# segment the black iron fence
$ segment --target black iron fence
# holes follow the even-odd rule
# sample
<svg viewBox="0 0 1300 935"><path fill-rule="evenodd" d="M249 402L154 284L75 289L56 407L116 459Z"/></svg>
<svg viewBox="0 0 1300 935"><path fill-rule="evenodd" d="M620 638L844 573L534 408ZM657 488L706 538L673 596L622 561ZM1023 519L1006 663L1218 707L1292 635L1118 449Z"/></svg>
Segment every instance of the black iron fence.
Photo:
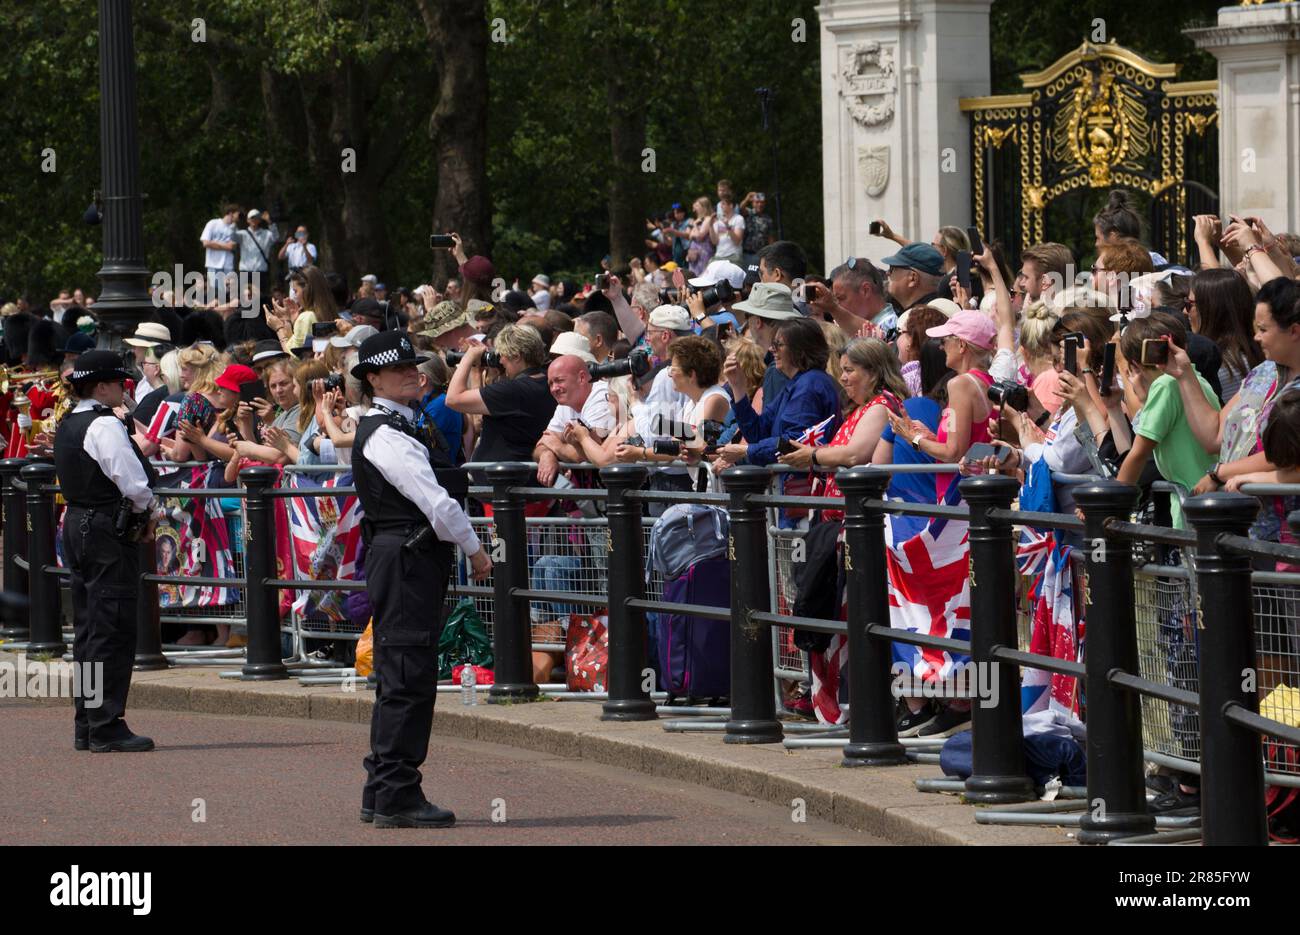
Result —
<svg viewBox="0 0 1300 935"><path fill-rule="evenodd" d="M1300 745L1300 729L1259 715L1252 558L1300 563L1300 547L1253 541L1246 534L1260 504L1251 496L1223 492L1191 498L1183 506L1193 531L1132 523L1138 489L1106 479L1073 490L1084 518L1011 509L1019 487L1011 478L984 475L961 480L962 506L912 504L885 499L889 470L864 466L837 473L840 498L778 496L768 493L771 471L745 465L723 472L724 494L644 490L648 469L636 464L601 468L602 489L565 490L568 499L603 501L608 522L606 594L530 588L525 503L556 498L555 489L526 487L530 465L506 463L485 470L490 485L470 492L492 505L493 586L453 585L453 593L492 598L495 669L490 701L525 700L540 694L531 672L530 602L538 600L609 609L609 690L599 715L605 720L653 720L659 715L646 683L647 612L674 613L730 622L730 706L723 733L727 744L781 743L785 732L771 687L774 645L770 628L782 625L847 635L850 733L842 754L845 766L885 766L907 762L895 728L891 642L961 653L997 680L996 703L972 706L973 772L963 785L968 800L986 804L1026 802L1036 797L1021 745L1020 669L1034 668L1084 679L1087 707L1087 810L1080 822L1080 842L1097 843L1151 834L1157 826L1145 803L1142 699L1158 699L1199 713L1203 840L1208 844L1267 843L1262 737ZM947 639L891 628L884 521L890 513L957 519L969 523L970 640ZM29 595L29 619L12 622L6 636L26 639L28 651L58 654L66 649L61 627L60 578L69 574L55 562L56 480L51 464L0 461L0 502L3 506L5 588ZM160 495L243 499L244 577L211 582L244 589L249 639L241 677L258 681L289 676L281 655L278 594L281 588L360 589L365 583L276 578L274 498L351 493L338 487L278 489L274 468L252 466L240 472L240 489L159 489ZM1050 528L1083 535L1087 651L1083 663L1022 651L1017 644L1015 526ZM727 555L733 567L729 609L646 599L643 506L647 501L725 506L731 519ZM1164 543L1193 553L1200 668L1194 692L1140 675L1134 549L1136 542ZM844 509L847 620L812 619L773 610L767 510L795 507ZM205 579L142 574L137 668L165 667L159 636L157 585L204 585Z"/></svg>

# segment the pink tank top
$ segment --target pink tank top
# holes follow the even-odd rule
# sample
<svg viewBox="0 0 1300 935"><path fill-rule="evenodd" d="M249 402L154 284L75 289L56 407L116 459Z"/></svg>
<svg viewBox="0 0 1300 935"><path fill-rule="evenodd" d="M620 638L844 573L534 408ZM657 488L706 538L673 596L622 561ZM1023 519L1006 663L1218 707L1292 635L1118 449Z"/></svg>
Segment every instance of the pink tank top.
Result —
<svg viewBox="0 0 1300 935"><path fill-rule="evenodd" d="M970 445L989 442L993 439L989 432L989 420L987 415L982 419L976 419L971 426ZM958 479L958 475L946 474L936 475L936 487L937 501L942 502L950 484ZM994 382L990 374L982 370L972 369L967 371L967 375L971 376L984 385L985 390ZM937 441L944 442L947 438L947 410L945 410L941 418L939 427L936 434Z"/></svg>

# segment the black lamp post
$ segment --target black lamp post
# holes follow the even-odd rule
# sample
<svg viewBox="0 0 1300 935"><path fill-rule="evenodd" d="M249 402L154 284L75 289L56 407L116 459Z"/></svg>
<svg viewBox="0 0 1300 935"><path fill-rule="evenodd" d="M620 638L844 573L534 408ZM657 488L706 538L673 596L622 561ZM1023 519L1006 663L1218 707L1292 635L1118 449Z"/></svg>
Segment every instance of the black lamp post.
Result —
<svg viewBox="0 0 1300 935"><path fill-rule="evenodd" d="M98 274L103 288L93 307L104 326L100 340L115 347L152 313L152 303L148 291L149 273L144 260L142 201L139 179L135 62L131 0L99 0L99 26L101 97L100 107L101 165L103 208L103 265Z"/></svg>

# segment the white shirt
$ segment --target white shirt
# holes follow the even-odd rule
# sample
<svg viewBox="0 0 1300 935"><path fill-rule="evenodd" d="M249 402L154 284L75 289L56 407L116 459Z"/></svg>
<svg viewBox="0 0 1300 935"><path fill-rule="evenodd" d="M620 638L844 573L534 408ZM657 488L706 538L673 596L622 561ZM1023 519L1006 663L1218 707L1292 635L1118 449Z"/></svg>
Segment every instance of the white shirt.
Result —
<svg viewBox="0 0 1300 935"><path fill-rule="evenodd" d="M591 383L591 388L580 413L568 405L557 405L552 419L545 431L561 435L568 424L579 419L598 436L606 437L615 429L615 420L608 401L608 385L604 380Z"/></svg>
<svg viewBox="0 0 1300 935"><path fill-rule="evenodd" d="M742 250L742 244L745 228L744 218L737 212L728 220L723 220L720 214L713 224L713 229L719 233L717 246L714 255L714 259L730 259L741 256ZM737 238L735 241L729 240L725 235L728 230Z"/></svg>
<svg viewBox="0 0 1300 935"><path fill-rule="evenodd" d="M455 543L467 556L476 554L482 546L465 513L438 482L429 461L428 452L420 442L388 425L381 425L367 438L364 456L399 493L418 506L440 539ZM413 414L409 407L388 399L376 398L367 415L384 415L381 405L411 421Z"/></svg>
<svg viewBox="0 0 1300 935"><path fill-rule="evenodd" d="M137 403L141 402L148 394L157 388L149 382L147 378L142 374L135 387L134 392L134 398Z"/></svg>
<svg viewBox="0 0 1300 935"><path fill-rule="evenodd" d="M539 288L537 292L533 293L530 297L533 301L536 308L540 310L549 310L551 297L548 290Z"/></svg>
<svg viewBox="0 0 1300 935"><path fill-rule="evenodd" d="M201 241L211 241L225 243L233 243L235 236L235 227L226 224L221 218L215 218L206 223L201 235ZM231 251L209 248L205 248L205 264L208 269L225 271L234 269L234 255Z"/></svg>
<svg viewBox="0 0 1300 935"><path fill-rule="evenodd" d="M274 224L269 227L250 228L242 230L236 229L235 234L240 246L239 270L246 271L267 272L269 259L275 249L274 245L279 239L279 232Z"/></svg>
<svg viewBox="0 0 1300 935"><path fill-rule="evenodd" d="M309 242L305 245L296 239L288 245L285 258L289 268L294 269L304 267L315 262L317 255L317 247Z"/></svg>
<svg viewBox="0 0 1300 935"><path fill-rule="evenodd" d="M649 448L655 438L672 438L666 432L670 422L684 422L688 408L693 406L690 397L676 390L669 373L669 366L664 366L655 376L649 392L643 402L632 405L632 414L637 434L641 436ZM678 474L685 473L685 466L676 465L656 469L667 473Z"/></svg>
<svg viewBox="0 0 1300 935"><path fill-rule="evenodd" d="M145 512L154 498L148 486L148 479L135 451L134 446L123 423L115 417L100 417L93 420L87 430L84 440L84 448L127 499L131 500L137 512ZM79 402L72 412L78 413L95 408L96 404L93 400L87 399Z"/></svg>

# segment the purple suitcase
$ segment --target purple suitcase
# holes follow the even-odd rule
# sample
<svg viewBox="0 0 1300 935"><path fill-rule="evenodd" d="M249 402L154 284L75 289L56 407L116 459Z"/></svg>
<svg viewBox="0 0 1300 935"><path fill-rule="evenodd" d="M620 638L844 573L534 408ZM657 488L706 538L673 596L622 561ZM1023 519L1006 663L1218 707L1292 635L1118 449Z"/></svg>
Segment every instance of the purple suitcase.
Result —
<svg viewBox="0 0 1300 935"><path fill-rule="evenodd" d="M728 621L661 613L656 615L656 637L661 686L671 697L716 698L728 696L730 681L730 642ZM664 602L723 607L730 606L730 565L725 556L700 561L691 566L685 574L665 582L663 592Z"/></svg>

